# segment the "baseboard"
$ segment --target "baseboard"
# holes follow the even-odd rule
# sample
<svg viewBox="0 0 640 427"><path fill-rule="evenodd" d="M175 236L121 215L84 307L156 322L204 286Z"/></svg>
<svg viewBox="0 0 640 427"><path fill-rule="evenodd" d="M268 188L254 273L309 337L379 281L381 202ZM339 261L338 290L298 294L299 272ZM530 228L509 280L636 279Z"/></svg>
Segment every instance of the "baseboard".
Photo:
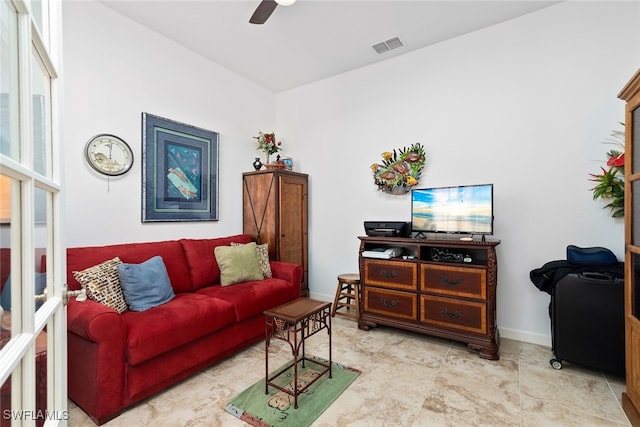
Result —
<svg viewBox="0 0 640 427"><path fill-rule="evenodd" d="M505 328L499 327L500 337L523 342L545 346L550 348L552 344L551 340L551 336L538 334Z"/></svg>
<svg viewBox="0 0 640 427"><path fill-rule="evenodd" d="M523 331L499 327L500 337L533 344L545 346L550 348L552 344L550 335L546 335L531 333ZM334 298L334 295L327 295L310 292L310 298L322 301L333 302Z"/></svg>
<svg viewBox="0 0 640 427"><path fill-rule="evenodd" d="M333 302L334 298L334 295L327 295L315 293L310 291L310 298L313 299L321 301L329 302Z"/></svg>

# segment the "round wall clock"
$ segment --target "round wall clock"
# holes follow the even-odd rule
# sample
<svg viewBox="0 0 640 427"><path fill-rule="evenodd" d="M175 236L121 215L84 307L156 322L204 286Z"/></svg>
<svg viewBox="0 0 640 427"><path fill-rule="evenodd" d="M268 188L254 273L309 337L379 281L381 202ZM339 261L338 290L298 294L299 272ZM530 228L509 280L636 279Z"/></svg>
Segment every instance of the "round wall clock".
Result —
<svg viewBox="0 0 640 427"><path fill-rule="evenodd" d="M133 160L133 152L127 143L122 139L114 135L106 134L101 134L91 138L86 145L85 150L85 157L90 166L98 172L110 176L116 176L124 174L132 168Z"/></svg>

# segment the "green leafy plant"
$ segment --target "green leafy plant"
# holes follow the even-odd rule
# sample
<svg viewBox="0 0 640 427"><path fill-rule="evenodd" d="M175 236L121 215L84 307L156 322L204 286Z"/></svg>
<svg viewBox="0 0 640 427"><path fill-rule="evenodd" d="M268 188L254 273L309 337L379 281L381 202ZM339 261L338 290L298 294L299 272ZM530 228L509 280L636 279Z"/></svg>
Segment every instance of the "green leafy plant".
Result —
<svg viewBox="0 0 640 427"><path fill-rule="evenodd" d="M590 180L597 184L592 188L593 200L602 199L608 203L603 207L611 210L611 216L615 218L620 218L624 216L624 195L625 191L624 170L625 132L617 130L612 132L609 138L603 142L616 146L607 152L607 168L601 167L602 174L590 174ZM620 123L623 127L625 123Z"/></svg>

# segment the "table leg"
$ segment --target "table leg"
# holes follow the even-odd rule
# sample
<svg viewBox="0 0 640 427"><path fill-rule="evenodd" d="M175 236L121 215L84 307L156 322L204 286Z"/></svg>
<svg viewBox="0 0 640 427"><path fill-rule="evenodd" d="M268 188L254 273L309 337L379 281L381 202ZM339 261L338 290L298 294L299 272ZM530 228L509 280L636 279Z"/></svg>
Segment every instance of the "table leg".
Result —
<svg viewBox="0 0 640 427"><path fill-rule="evenodd" d="M306 355L305 350L305 343L306 339L305 334L305 330L308 325L308 320L307 318L302 325L301 332L301 336L302 356L302 366L304 369L305 365L305 359Z"/></svg>
<svg viewBox="0 0 640 427"><path fill-rule="evenodd" d="M294 384L293 388L294 394L294 409L298 409L298 357L299 353L298 348L298 335L296 331L294 338L294 345L293 352L294 362L293 360L294 366L294 378L293 380ZM304 349L304 347L304 333L302 333L302 345ZM304 366L304 350L303 351L303 360L302 362Z"/></svg>
<svg viewBox="0 0 640 427"><path fill-rule="evenodd" d="M332 329L331 316L327 314L326 318L328 319L328 325L329 345L329 378L332 378Z"/></svg>
<svg viewBox="0 0 640 427"><path fill-rule="evenodd" d="M270 334L273 330L271 326L273 325L273 320L271 317L270 321L266 318L265 325L265 394L268 394L268 389L269 367L268 369L269 361L269 352L270 338Z"/></svg>

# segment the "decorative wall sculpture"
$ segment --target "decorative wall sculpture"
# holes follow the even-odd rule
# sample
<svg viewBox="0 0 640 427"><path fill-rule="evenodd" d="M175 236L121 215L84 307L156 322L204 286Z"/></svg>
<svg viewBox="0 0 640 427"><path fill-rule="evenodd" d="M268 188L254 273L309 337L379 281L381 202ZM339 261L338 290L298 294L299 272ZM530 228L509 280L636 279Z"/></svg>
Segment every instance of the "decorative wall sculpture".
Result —
<svg viewBox="0 0 640 427"><path fill-rule="evenodd" d="M374 181L377 186L379 191L383 191L390 194L404 194L410 191L412 187L418 184L426 159L426 155L422 146L420 143L416 143L408 148L407 147L397 150L389 151L382 153L382 163L375 163L371 165Z"/></svg>

